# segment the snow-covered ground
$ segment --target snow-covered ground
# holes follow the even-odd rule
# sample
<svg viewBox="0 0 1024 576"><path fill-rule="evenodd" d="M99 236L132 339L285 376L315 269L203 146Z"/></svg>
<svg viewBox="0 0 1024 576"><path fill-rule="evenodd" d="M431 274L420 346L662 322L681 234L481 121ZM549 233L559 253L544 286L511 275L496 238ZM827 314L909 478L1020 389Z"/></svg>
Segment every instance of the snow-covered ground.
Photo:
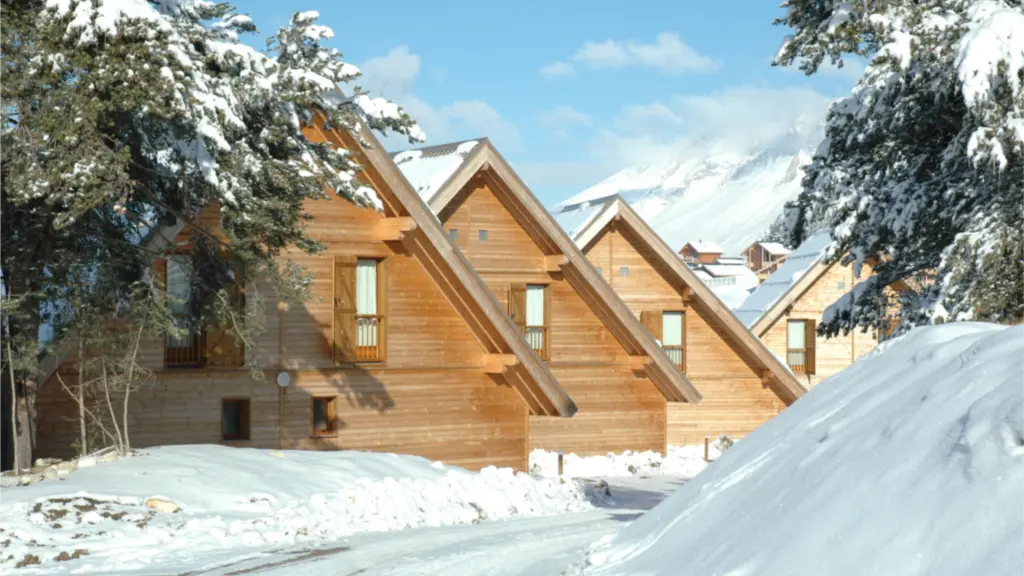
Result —
<svg viewBox="0 0 1024 576"><path fill-rule="evenodd" d="M592 501L603 502L604 491L587 490L581 481L542 478L489 467L477 474L410 456L355 452L315 452L242 449L203 445L152 448L142 455L113 463L79 470L63 480L50 480L0 491L0 565L5 573L20 565L19 573L102 573L162 574L183 572L199 566L266 551L268 547L313 546L357 533L394 531L412 527L447 526L518 516L543 516L595 510ZM181 507L176 511L155 511L145 504L149 498L160 498Z"/></svg>
<svg viewBox="0 0 1024 576"><path fill-rule="evenodd" d="M888 341L844 371L820 384L794 405L744 439L667 500L617 534L598 542L576 569L585 575L663 575L688 574L745 576L774 574L1013 575L1024 573L1024 327L1004 327L975 323L959 323L918 329L897 340Z"/></svg>

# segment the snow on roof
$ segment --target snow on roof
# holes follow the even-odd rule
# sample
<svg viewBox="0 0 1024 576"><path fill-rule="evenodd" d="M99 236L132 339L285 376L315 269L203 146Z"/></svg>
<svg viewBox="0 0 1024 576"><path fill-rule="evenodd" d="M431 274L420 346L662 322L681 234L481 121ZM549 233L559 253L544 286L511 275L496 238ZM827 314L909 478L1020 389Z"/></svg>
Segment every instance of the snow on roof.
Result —
<svg viewBox="0 0 1024 576"><path fill-rule="evenodd" d="M716 277L747 276L756 276L756 274L746 266L741 264L720 264L706 264L701 267L711 276Z"/></svg>
<svg viewBox="0 0 1024 576"><path fill-rule="evenodd" d="M780 243L774 242L758 242L758 245L767 252L772 255L777 256L786 255L790 253L791 251Z"/></svg>
<svg viewBox="0 0 1024 576"><path fill-rule="evenodd" d="M825 250L831 242L831 228L822 228L812 234L795 250L787 258L783 265L754 291L735 312L748 328L753 326L763 314L769 310L778 300L782 298L801 277L823 257Z"/></svg>
<svg viewBox="0 0 1024 576"><path fill-rule="evenodd" d="M405 177L425 202L429 202L455 173L478 144L477 140L469 140L403 151L392 154L392 158Z"/></svg>
<svg viewBox="0 0 1024 576"><path fill-rule="evenodd" d="M716 263L723 265L741 265L746 266L746 263L743 258L737 257L719 257Z"/></svg>
<svg viewBox="0 0 1024 576"><path fill-rule="evenodd" d="M958 322L914 329L904 337L885 342L852 366L824 381L783 412L732 446L714 463L647 514L591 548L578 573L593 576L618 574L675 575L684 565L688 574L778 575L799 574L888 574L941 576L1024 573L1024 489L1024 464L1018 439L1024 437L1024 367L1024 327Z"/></svg>
<svg viewBox="0 0 1024 576"><path fill-rule="evenodd" d="M554 215L556 221L563 229L569 237L576 241L578 237L584 230L610 203L614 202L615 196L598 201L592 202L585 202L564 212L560 212Z"/></svg>
<svg viewBox="0 0 1024 576"><path fill-rule="evenodd" d="M714 253L720 254L725 251L716 243L708 240L698 239L686 243L699 253L705 254Z"/></svg>

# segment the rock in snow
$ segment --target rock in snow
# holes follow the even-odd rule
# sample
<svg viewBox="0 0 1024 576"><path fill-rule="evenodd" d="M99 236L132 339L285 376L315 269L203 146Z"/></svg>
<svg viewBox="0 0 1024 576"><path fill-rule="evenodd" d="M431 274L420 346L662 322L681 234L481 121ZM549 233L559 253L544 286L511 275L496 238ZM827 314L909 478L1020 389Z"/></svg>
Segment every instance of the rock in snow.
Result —
<svg viewBox="0 0 1024 576"><path fill-rule="evenodd" d="M610 539L595 544L576 572L591 575L764 575L857 574L915 575L1024 574L1024 327L1001 327L977 323L959 323L918 329L883 345L848 369L825 382L735 446L674 495Z"/></svg>

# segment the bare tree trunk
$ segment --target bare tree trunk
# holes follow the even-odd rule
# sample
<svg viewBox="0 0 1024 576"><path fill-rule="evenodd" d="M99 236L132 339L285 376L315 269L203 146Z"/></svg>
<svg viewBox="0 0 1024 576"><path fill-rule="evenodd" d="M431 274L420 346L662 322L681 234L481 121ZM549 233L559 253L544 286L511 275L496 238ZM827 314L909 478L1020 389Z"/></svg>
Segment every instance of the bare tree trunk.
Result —
<svg viewBox="0 0 1024 576"><path fill-rule="evenodd" d="M106 365L106 359L101 359L102 371L102 383L109 413L114 427L117 440L117 448L119 453L124 454L123 443L121 432L116 412L113 405L110 395L110 385L108 373Z"/></svg>
<svg viewBox="0 0 1024 576"><path fill-rule="evenodd" d="M15 377L13 365L13 358L10 340L8 340L7 345L8 364L10 380L11 404L11 434L13 461L13 468L16 475L20 475L21 471L22 457L19 450L17 418L18 406L18 402Z"/></svg>
<svg viewBox="0 0 1024 576"><path fill-rule="evenodd" d="M86 424L85 403L84 364L83 360L84 356L83 342L81 336L78 339L78 373L77 392L75 398L78 403L80 438L80 455L83 456L89 454Z"/></svg>
<svg viewBox="0 0 1024 576"><path fill-rule="evenodd" d="M132 387L137 357L145 323L140 323L139 330L136 336L132 353L129 362L127 378L124 394L122 410L122 420L124 441L125 453L130 449L130 442L128 428L128 414L129 398Z"/></svg>

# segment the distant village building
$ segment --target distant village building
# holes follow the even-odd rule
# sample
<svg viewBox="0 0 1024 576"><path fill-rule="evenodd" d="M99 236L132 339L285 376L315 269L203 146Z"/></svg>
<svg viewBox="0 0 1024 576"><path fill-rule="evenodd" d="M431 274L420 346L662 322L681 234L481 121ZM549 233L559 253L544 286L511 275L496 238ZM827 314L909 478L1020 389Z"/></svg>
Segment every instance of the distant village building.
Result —
<svg viewBox="0 0 1024 576"><path fill-rule="evenodd" d="M687 263L713 264L723 255L724 251L718 244L712 241L704 240L694 240L686 243L682 248L679 253Z"/></svg>
<svg viewBox="0 0 1024 576"><path fill-rule="evenodd" d="M790 254L790 250L781 244L776 242L765 242L757 241L750 245L744 253L743 258L748 266L758 277L762 281L777 270L780 265L785 262L786 258Z"/></svg>

